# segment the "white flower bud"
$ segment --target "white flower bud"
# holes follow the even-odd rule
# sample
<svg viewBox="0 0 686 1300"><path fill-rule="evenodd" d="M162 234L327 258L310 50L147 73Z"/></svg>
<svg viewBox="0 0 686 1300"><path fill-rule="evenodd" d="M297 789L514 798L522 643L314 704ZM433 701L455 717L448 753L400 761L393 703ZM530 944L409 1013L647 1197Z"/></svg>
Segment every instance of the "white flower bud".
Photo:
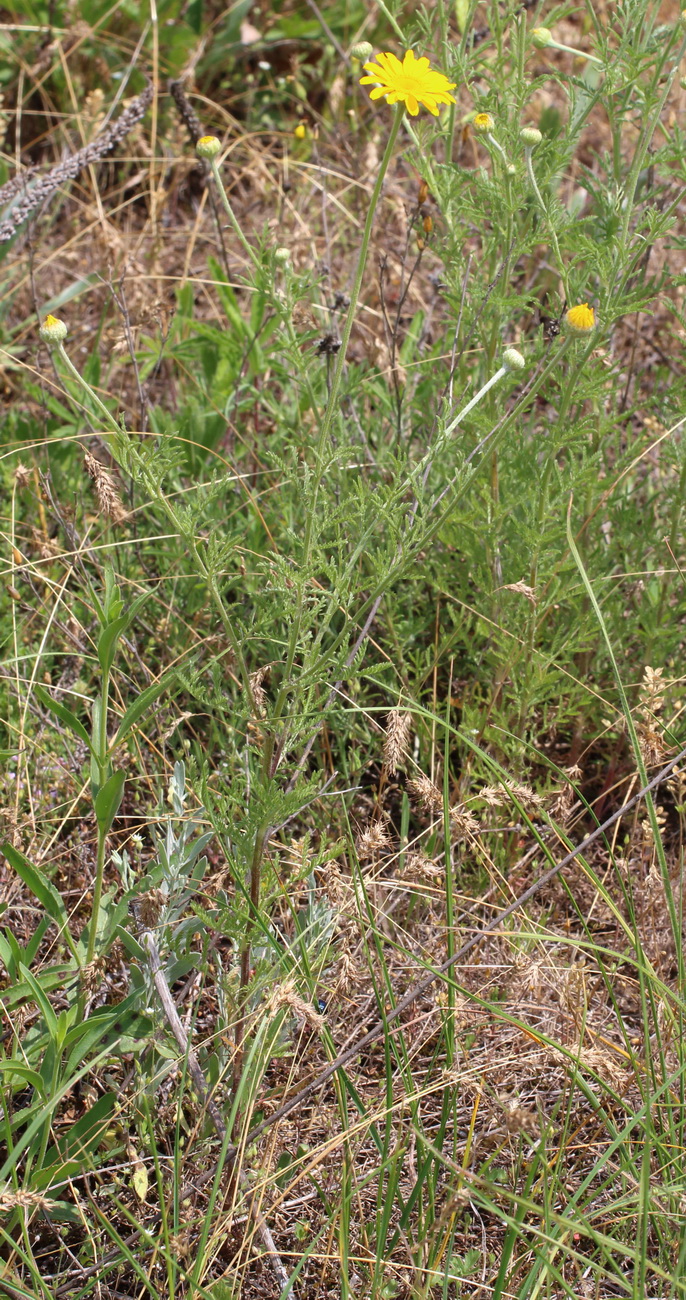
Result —
<svg viewBox="0 0 686 1300"><path fill-rule="evenodd" d="M508 371L515 370L521 371L526 368L526 364L525 360L519 351L512 347L508 347L504 352L502 357L503 365Z"/></svg>

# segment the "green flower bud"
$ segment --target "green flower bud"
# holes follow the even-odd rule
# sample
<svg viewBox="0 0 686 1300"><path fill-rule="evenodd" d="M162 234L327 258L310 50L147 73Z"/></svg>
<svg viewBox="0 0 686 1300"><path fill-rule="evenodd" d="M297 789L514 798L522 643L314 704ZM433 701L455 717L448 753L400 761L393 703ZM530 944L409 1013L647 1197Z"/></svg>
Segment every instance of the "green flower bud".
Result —
<svg viewBox="0 0 686 1300"><path fill-rule="evenodd" d="M288 263L290 259L290 250L284 247L276 247L274 254L274 259L277 265L281 265L282 266Z"/></svg>
<svg viewBox="0 0 686 1300"><path fill-rule="evenodd" d="M39 329L39 336L43 342L51 346L56 346L63 342L66 337L68 332L67 325L61 320L51 315L47 315Z"/></svg>
<svg viewBox="0 0 686 1300"><path fill-rule="evenodd" d="M221 150L221 142L216 136L208 135L200 138L196 145L196 155L202 159L211 160L217 157Z"/></svg>
<svg viewBox="0 0 686 1300"><path fill-rule="evenodd" d="M369 60L373 52L373 46L367 41L361 41L352 46L350 50L350 56L363 62Z"/></svg>
<svg viewBox="0 0 686 1300"><path fill-rule="evenodd" d="M526 146L532 148L539 144L543 138L541 131L534 127L523 127L520 131L520 137Z"/></svg>
<svg viewBox="0 0 686 1300"><path fill-rule="evenodd" d="M531 30L531 40L533 45L537 48L543 49L550 45L553 39L550 29L543 27L537 27Z"/></svg>
<svg viewBox="0 0 686 1300"><path fill-rule="evenodd" d="M526 368L526 364L525 360L519 351L512 347L508 347L503 354L503 365L508 371L515 370L521 371Z"/></svg>

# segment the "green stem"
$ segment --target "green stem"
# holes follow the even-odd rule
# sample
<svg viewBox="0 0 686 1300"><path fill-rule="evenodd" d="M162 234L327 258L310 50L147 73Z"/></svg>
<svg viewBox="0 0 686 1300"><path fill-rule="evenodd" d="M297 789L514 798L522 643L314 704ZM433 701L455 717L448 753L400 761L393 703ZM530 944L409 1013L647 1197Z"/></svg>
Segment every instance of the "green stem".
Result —
<svg viewBox="0 0 686 1300"><path fill-rule="evenodd" d="M247 698L252 701L252 690L247 670L233 626L224 606L214 575L199 553L195 536L185 528L181 519L149 473L135 446L129 442L128 450L140 473L147 489L155 498L180 536L186 541L198 572L206 583L237 663ZM62 343L59 343L58 350L69 372L81 387L91 398L106 419L112 430L121 436L122 430L111 413L71 361Z"/></svg>
<svg viewBox="0 0 686 1300"><path fill-rule="evenodd" d="M400 103L396 107L394 120L372 194L365 224L352 293L333 376L328 400L322 422L319 442L320 450L324 448L331 429L336 408L346 355L365 271L371 234L384 179L391 159L404 113L404 106Z"/></svg>
<svg viewBox="0 0 686 1300"><path fill-rule="evenodd" d="M525 160L528 174L531 185L549 230L550 237L564 289L565 297L569 299L569 292L565 265L563 260L554 226L538 186L533 168L531 147L526 147L525 152Z"/></svg>
<svg viewBox="0 0 686 1300"><path fill-rule="evenodd" d="M210 162L211 170L223 205L236 235L243 248L256 268L260 270L260 262L259 258L248 241L233 211L221 177L217 161L214 157Z"/></svg>
<svg viewBox="0 0 686 1300"><path fill-rule="evenodd" d="M96 868L87 953L85 963L86 967L94 960L97 932L97 925L103 886L107 834L98 823L98 834ZM96 745L96 760L98 767L100 789L107 781L109 761L107 732L109 685L109 672L104 670L103 675L98 721L97 734L94 738Z"/></svg>
<svg viewBox="0 0 686 1300"><path fill-rule="evenodd" d="M347 351L362 286L367 260L371 235L384 180L393 152L404 114L404 106L398 103L384 154L379 169L367 213L352 291L327 402L321 421L316 451L316 464L311 497L306 520L300 571L306 575L308 565L316 514L318 492L324 469L324 456L337 408L338 398ZM285 701L290 673L294 659L298 641L302 610L302 596L301 592L289 642L286 672L273 717L278 718Z"/></svg>
<svg viewBox="0 0 686 1300"><path fill-rule="evenodd" d="M70 373L81 387L88 393L109 424L117 434L121 434L122 430L108 409L72 363L64 347L63 343L58 343L58 351L61 357Z"/></svg>

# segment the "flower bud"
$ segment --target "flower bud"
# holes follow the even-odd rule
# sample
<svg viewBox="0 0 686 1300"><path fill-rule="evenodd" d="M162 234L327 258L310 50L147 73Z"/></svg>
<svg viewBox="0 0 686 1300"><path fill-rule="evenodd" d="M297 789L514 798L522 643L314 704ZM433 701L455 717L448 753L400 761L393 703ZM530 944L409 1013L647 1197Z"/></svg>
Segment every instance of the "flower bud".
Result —
<svg viewBox="0 0 686 1300"><path fill-rule="evenodd" d="M370 59L373 52L373 46L367 41L361 41L352 46L350 50L350 55L354 58L364 62Z"/></svg>
<svg viewBox="0 0 686 1300"><path fill-rule="evenodd" d="M522 371L526 366L525 360L519 351L512 347L508 347L504 352L502 357L503 365L508 371L517 370Z"/></svg>
<svg viewBox="0 0 686 1300"><path fill-rule="evenodd" d="M433 220L431 215L427 214L423 219L423 228L424 232L427 236L430 235L433 229Z"/></svg>
<svg viewBox="0 0 686 1300"><path fill-rule="evenodd" d="M212 160L217 157L221 150L221 142L216 136L208 135L200 138L196 145L196 153L198 157L207 160Z"/></svg>
<svg viewBox="0 0 686 1300"><path fill-rule="evenodd" d="M275 264L283 266L286 265L290 259L290 252L288 248L282 246L275 248L274 257Z"/></svg>
<svg viewBox="0 0 686 1300"><path fill-rule="evenodd" d="M681 11L679 20L679 24L682 28L686 28L686 9Z"/></svg>
<svg viewBox="0 0 686 1300"><path fill-rule="evenodd" d="M587 336L594 330L596 322L594 310L587 302L573 306L565 313L565 324L568 331L572 334L578 336Z"/></svg>
<svg viewBox="0 0 686 1300"><path fill-rule="evenodd" d="M304 123L299 123L294 129L294 136L298 139L304 139L307 133L307 129Z"/></svg>
<svg viewBox="0 0 686 1300"><path fill-rule="evenodd" d="M531 30L531 40L533 45L537 48L541 49L545 48L551 44L553 39L550 29L543 27L537 27Z"/></svg>
<svg viewBox="0 0 686 1300"><path fill-rule="evenodd" d="M541 131L534 127L523 127L520 131L520 138L526 146L532 148L539 144L543 138Z"/></svg>
<svg viewBox="0 0 686 1300"><path fill-rule="evenodd" d="M43 342L52 346L56 346L63 342L66 337L68 332L67 325L61 320L51 315L47 315L39 329L39 336Z"/></svg>
<svg viewBox="0 0 686 1300"><path fill-rule="evenodd" d="M493 117L488 112L481 112L476 114L472 120L472 127L475 132L479 134L486 134L491 132L495 125Z"/></svg>
<svg viewBox="0 0 686 1300"><path fill-rule="evenodd" d="M420 207L426 202L429 192L428 183L422 178L420 185L417 198L417 203Z"/></svg>

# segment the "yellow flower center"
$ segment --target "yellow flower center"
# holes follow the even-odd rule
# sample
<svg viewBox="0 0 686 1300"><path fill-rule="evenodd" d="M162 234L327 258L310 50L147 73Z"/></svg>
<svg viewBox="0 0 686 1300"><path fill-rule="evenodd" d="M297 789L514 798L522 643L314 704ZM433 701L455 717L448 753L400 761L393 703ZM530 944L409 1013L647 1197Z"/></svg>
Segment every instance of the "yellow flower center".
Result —
<svg viewBox="0 0 686 1300"><path fill-rule="evenodd" d="M580 331L589 331L595 327L595 313L593 308L587 303L583 303L575 306L568 310L566 314L567 323L575 330Z"/></svg>

